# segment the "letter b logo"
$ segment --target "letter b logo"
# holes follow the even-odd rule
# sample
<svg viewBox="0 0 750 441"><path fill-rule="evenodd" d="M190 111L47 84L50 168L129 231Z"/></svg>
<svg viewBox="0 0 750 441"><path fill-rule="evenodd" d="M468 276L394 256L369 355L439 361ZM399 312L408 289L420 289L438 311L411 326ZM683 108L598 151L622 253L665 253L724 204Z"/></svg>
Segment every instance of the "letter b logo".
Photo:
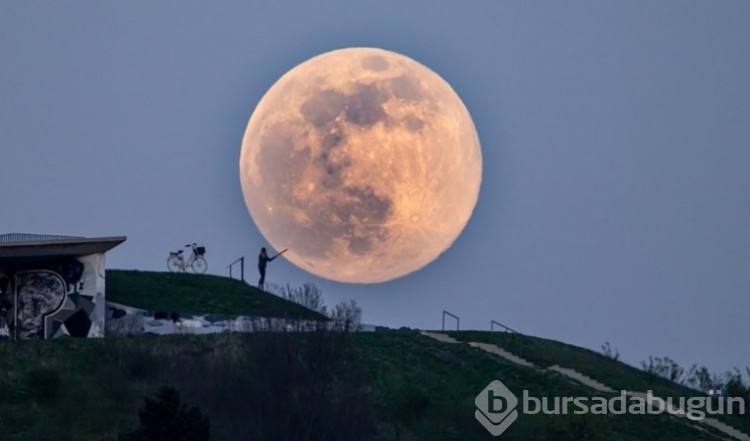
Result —
<svg viewBox="0 0 750 441"><path fill-rule="evenodd" d="M487 412L491 414L502 414L504 410L508 408L507 404L507 400L503 395L497 396L495 390L490 389L488 392L488 403Z"/></svg>
<svg viewBox="0 0 750 441"><path fill-rule="evenodd" d="M477 408L475 412L475 416L480 423L494 436L500 436L517 418L519 413L515 409L518 404L518 399L501 381L495 380L488 385L475 399L475 404Z"/></svg>

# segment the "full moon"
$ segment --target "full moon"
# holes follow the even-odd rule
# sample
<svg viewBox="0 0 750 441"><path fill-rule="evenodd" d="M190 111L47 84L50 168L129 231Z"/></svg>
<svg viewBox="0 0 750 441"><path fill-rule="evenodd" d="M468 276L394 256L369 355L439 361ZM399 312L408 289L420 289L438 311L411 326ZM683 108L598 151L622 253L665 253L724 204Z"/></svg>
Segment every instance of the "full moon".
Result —
<svg viewBox="0 0 750 441"><path fill-rule="evenodd" d="M258 229L274 249L289 249L284 256L298 267L323 278L350 283L378 283L404 276L425 267L451 246L467 224L478 198L482 174L482 158L479 140L469 112L451 86L433 71L406 56L376 48L349 48L324 53L303 62L282 76L264 95L251 116L243 138L239 164L241 184L247 208Z"/></svg>

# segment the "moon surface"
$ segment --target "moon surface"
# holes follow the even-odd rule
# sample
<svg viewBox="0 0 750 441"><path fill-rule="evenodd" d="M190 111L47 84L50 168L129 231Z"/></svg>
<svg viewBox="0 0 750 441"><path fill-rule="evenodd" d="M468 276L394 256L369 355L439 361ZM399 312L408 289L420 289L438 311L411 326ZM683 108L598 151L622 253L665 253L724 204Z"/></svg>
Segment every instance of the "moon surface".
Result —
<svg viewBox="0 0 750 441"><path fill-rule="evenodd" d="M240 159L240 179L246 205L256 226L274 249L289 248L284 256L298 267L323 278L350 283L379 283L407 275L426 266L452 245L466 225L477 202L482 176L482 158L479 140L469 112L451 86L433 71L406 56L377 48L349 48L328 52L303 62L282 76L264 95L251 116L243 138Z"/></svg>

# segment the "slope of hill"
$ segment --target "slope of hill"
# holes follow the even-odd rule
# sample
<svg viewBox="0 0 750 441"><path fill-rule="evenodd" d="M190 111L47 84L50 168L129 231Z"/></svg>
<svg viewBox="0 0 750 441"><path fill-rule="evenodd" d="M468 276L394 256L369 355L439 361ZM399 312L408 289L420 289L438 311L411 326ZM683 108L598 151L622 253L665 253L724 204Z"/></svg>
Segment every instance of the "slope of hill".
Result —
<svg viewBox="0 0 750 441"><path fill-rule="evenodd" d="M214 440L266 439L249 435L263 422L252 418L253 412L267 408L272 410L265 422L278 425L291 420L283 413L288 406L304 406L305 400L292 398L284 389L313 386L312 394L333 394L330 403L339 403L338 411L352 414L333 413L333 420L345 422L363 414L374 421L374 437L343 435L324 438L332 440L495 440L475 419L475 396L493 380L500 380L521 398L523 390L536 397L594 397L602 394L551 371L525 367L465 344L448 344L428 338L415 331L387 331L351 334L344 369L347 375L330 377L330 387L319 389L313 384L326 357L315 334L262 333L156 337L10 342L0 344L0 438L4 441L51 440L115 440L119 434L138 425L137 412L144 396L154 394L163 384L177 388L190 406L196 406L210 418ZM648 440L702 441L730 439L715 431L668 415L546 415L541 412L533 415L521 414L499 440L604 440L625 441ZM297 381L278 381L293 340L302 341L290 362L301 361L291 372ZM586 350L547 340L540 353L558 354ZM505 338L498 335L456 333L458 339ZM648 379L630 375L636 390L649 389ZM297 376L306 369L313 377ZM318 356L313 364L304 358Z"/></svg>
<svg viewBox="0 0 750 441"><path fill-rule="evenodd" d="M320 320L326 318L318 313L237 280L213 275L201 275L186 273L173 273L127 270L106 270L106 300L137 308L154 311L173 311L183 313L193 313L237 315Z"/></svg>
<svg viewBox="0 0 750 441"><path fill-rule="evenodd" d="M682 398L700 397L705 395L697 391L607 357L600 353L552 340L512 333L469 331L446 333L463 342L482 342L496 345L511 353L531 362L542 368L558 366L574 370L610 387L616 391L634 391L643 392L652 391L653 395L659 397L671 397L676 401ZM750 418L746 415L730 414L721 414L711 416L746 434L750 433Z"/></svg>
<svg viewBox="0 0 750 441"><path fill-rule="evenodd" d="M497 440L475 418L475 398L492 380L500 380L519 397L615 397L613 390L652 391L659 397L691 397L697 393L589 350L546 339L515 334L468 331L435 334L383 329L372 333L226 333L211 335L142 336L122 338L5 342L0 343L0 441L60 441L117 440L119 435L136 427L143 396L151 396L163 386L175 387L190 406L196 406L210 418L214 440L299 439L299 433L279 437L279 430L302 421L324 421L323 436L306 435L303 439L335 441L364 440L380 441ZM319 314L236 280L216 276L107 270L107 298L111 301L149 310L313 319ZM554 415L522 412L499 440L580 441L627 441L648 440L737 441L718 428L669 415L585 414ZM719 416L715 418L748 433L748 416ZM574 369L597 382L578 381L565 370Z"/></svg>

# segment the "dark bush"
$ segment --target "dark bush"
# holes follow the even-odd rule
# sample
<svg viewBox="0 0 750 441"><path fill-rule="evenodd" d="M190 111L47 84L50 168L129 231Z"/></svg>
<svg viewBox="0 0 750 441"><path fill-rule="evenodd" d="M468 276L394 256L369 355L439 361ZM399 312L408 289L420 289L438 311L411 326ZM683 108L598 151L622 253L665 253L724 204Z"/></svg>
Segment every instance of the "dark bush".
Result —
<svg viewBox="0 0 750 441"><path fill-rule="evenodd" d="M208 441L210 437L210 423L208 418L203 415L197 407L188 408L181 400L178 392L173 388L163 387L156 395L156 399L144 398L144 406L139 412L140 428L134 431L119 437L119 441Z"/></svg>

